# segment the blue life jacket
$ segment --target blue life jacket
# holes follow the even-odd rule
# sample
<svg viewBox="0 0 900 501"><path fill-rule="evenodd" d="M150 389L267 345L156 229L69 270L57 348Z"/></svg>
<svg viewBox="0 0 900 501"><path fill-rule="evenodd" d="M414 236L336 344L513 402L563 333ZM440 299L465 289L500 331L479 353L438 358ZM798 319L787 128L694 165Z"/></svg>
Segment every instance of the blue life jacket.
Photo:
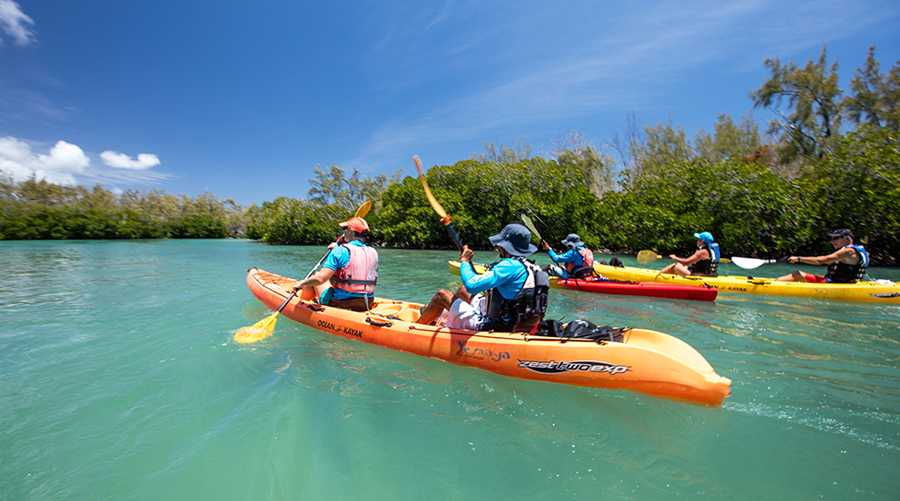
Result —
<svg viewBox="0 0 900 501"><path fill-rule="evenodd" d="M859 255L860 261L855 265L850 265L839 262L830 263L827 273L825 277L826 283L852 283L861 280L866 273L866 269L869 263L869 255L862 245L857 244L853 244L842 248L850 247Z"/></svg>
<svg viewBox="0 0 900 501"><path fill-rule="evenodd" d="M720 251L718 243L712 242L714 243L708 244L704 243L699 249L705 249L710 253L711 258L707 260L700 260L689 267L689 269L693 275L717 275L717 267L720 260Z"/></svg>
<svg viewBox="0 0 900 501"><path fill-rule="evenodd" d="M533 262L521 257L511 257L525 266L528 276L525 283L514 299L505 299L496 288L489 290L487 294L486 314L488 320L482 329L506 332L529 332L540 323L546 311L549 288L549 275Z"/></svg>

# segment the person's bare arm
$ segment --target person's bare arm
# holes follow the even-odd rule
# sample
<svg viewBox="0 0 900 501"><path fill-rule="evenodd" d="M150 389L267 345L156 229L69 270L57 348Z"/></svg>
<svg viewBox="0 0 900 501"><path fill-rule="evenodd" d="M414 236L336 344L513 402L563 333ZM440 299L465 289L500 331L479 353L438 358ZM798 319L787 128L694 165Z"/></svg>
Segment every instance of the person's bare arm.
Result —
<svg viewBox="0 0 900 501"><path fill-rule="evenodd" d="M293 287L294 290L298 290L302 287L317 286L328 282L335 272L328 267L323 267L313 275L306 279L295 283Z"/></svg>
<svg viewBox="0 0 900 501"><path fill-rule="evenodd" d="M681 264L686 265L690 265L695 263L701 260L710 259L709 252L705 249L698 249L694 254L686 258L680 258L674 255L670 255L671 259Z"/></svg>

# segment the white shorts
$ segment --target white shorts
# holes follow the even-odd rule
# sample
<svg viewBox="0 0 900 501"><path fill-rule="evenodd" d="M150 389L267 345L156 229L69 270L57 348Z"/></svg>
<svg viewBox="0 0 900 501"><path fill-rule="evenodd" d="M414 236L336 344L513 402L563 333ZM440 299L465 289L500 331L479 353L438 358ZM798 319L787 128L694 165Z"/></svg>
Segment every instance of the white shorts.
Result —
<svg viewBox="0 0 900 501"><path fill-rule="evenodd" d="M456 298L450 308L446 321L446 327L477 331L481 330L483 325L487 320L485 314L486 300L484 296L480 294L473 296L471 304L464 301L462 299Z"/></svg>

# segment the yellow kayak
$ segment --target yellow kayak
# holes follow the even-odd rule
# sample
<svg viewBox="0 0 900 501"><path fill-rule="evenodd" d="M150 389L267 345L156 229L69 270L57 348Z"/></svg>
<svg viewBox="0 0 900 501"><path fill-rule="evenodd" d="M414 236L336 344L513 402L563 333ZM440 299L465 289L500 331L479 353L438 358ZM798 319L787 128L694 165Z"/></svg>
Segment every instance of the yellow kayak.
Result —
<svg viewBox="0 0 900 501"><path fill-rule="evenodd" d="M616 267L594 263L596 272L607 278L640 282L655 282L677 284L701 285L705 284L716 288L722 293L744 293L859 302L890 304L900 304L900 285L892 283L882 284L875 282L861 282L846 284L829 283L825 284L817 284L801 282L778 282L772 278L737 276L720 276L716 277L696 276L683 277L678 275L662 274L657 270L628 267Z"/></svg>

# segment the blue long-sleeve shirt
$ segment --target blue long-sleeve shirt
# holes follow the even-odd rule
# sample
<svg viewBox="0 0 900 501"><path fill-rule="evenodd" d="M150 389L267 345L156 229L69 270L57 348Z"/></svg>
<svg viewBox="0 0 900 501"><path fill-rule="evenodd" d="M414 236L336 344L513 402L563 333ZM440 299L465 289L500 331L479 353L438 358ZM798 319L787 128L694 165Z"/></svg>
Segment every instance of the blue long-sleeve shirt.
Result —
<svg viewBox="0 0 900 501"><path fill-rule="evenodd" d="M528 273L524 265L516 259L505 258L484 274L476 274L470 262L462 262L460 266L460 273L467 292L474 294L495 288L504 299L514 299L525 285Z"/></svg>
<svg viewBox="0 0 900 501"><path fill-rule="evenodd" d="M578 268L582 267L584 260L583 256L577 250L585 247L578 247L576 248L571 248L566 252L558 256L553 249L549 249L548 253L551 260L558 264L568 263L571 262Z"/></svg>

